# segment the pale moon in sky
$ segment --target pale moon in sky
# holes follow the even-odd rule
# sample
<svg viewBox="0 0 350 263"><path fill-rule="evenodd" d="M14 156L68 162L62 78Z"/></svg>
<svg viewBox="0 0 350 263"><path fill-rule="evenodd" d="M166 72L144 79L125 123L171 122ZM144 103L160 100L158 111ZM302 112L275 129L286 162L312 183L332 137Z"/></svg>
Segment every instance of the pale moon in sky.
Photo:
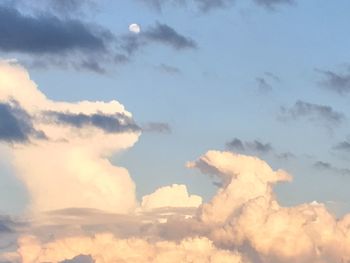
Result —
<svg viewBox="0 0 350 263"><path fill-rule="evenodd" d="M137 34L141 32L141 29L139 25L134 23L135 24L130 24L129 27L129 31L133 33Z"/></svg>

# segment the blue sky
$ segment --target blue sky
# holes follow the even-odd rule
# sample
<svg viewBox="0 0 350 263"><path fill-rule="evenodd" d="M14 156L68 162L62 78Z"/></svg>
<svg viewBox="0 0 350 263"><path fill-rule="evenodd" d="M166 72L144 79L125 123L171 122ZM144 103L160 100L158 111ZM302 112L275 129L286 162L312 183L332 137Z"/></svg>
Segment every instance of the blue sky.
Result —
<svg viewBox="0 0 350 263"><path fill-rule="evenodd" d="M350 111L348 101L349 83L337 83L325 72L330 71L349 81L350 77L349 68L350 55L348 51L350 39L347 32L349 1L297 1L290 5L287 1L272 1L272 8L262 6L253 1L237 1L224 7L218 7L205 12L200 11L195 3L188 1L187 6L174 5L165 1L160 12L142 0L126 1L105 1L77 6L77 12L63 13L47 7L42 10L28 1L9 2L8 6L15 8L24 15L39 16L38 12L49 13L62 19L75 19L107 30L115 36L116 42L133 33L127 31L130 23L139 23L142 33L160 23L170 26L180 35L195 42L196 48L176 49L161 41L151 42L139 48L126 63L116 64L105 63L98 55L94 58L106 72L100 73L82 68L54 65L53 60L59 58L55 53L49 54L53 59L23 50L1 50L2 58L15 58L26 65L31 77L43 93L52 99L74 102L79 100L106 101L114 99L122 103L140 125L155 122L168 124L172 132L144 132L134 147L112 157L113 162L128 169L137 186L137 193L140 197L163 185L175 183L185 183L192 192L209 199L216 190L211 180L185 167L186 162L195 159L202 153L210 149L239 151L243 149L231 148L226 145L236 138L247 145L244 152L258 156L267 161L275 168L285 169L293 175L294 183L277 186L278 196L281 202L288 205L315 200L332 203L333 208L339 215L350 209L348 189L350 175L348 161L349 149L335 150L335 146L349 138L349 125L348 118ZM0 204L0 210L6 213L18 213L23 210L27 201L25 188L14 178L10 168L4 163L1 167L1 199L9 201ZM270 150L257 150L251 144L255 141L272 146ZM36 67L31 63L39 57L46 62L46 67ZM343 116L338 122L328 116L328 109ZM291 153L289 158L277 158L281 153ZM297 101L303 102L304 111L295 106ZM76 55L72 52L66 56L74 61ZM337 85L344 87L344 93L337 92ZM317 162L323 162L323 166L314 167ZM329 107L325 112L319 107ZM83 50L79 57L86 56ZM287 109L283 114L281 107Z"/></svg>

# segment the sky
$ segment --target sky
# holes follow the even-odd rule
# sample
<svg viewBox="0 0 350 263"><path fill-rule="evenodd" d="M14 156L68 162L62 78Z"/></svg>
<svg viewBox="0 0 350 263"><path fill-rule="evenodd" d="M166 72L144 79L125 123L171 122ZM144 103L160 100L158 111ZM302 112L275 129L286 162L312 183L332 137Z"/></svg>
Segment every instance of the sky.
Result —
<svg viewBox="0 0 350 263"><path fill-rule="evenodd" d="M350 62L348 29L350 1L298 0L132 0L126 1L98 0L2 0L0 4L0 262L166 262L223 262L259 263L312 262L350 262L350 201L349 130ZM137 30L130 30L130 24L136 24Z"/></svg>

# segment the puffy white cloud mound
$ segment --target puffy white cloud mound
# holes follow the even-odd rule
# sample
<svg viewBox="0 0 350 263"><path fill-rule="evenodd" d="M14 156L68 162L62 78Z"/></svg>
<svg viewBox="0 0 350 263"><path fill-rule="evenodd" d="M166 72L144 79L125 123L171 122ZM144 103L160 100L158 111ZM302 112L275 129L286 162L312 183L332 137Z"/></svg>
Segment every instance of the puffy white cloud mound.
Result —
<svg viewBox="0 0 350 263"><path fill-rule="evenodd" d="M162 187L158 189L153 193L149 195L144 196L142 199L142 205L141 203L142 208L148 210L157 208L172 207L199 207L202 203L202 198L197 195L189 195L186 185L182 185L172 184L174 185Z"/></svg>

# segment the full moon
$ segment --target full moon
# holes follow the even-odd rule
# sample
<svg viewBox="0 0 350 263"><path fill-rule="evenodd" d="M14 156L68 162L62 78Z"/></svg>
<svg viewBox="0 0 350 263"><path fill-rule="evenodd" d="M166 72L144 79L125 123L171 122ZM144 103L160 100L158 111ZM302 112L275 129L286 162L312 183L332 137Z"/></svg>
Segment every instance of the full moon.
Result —
<svg viewBox="0 0 350 263"><path fill-rule="evenodd" d="M137 24L133 23L135 24L130 24L129 27L129 31L133 33L137 34L141 32L141 27Z"/></svg>

